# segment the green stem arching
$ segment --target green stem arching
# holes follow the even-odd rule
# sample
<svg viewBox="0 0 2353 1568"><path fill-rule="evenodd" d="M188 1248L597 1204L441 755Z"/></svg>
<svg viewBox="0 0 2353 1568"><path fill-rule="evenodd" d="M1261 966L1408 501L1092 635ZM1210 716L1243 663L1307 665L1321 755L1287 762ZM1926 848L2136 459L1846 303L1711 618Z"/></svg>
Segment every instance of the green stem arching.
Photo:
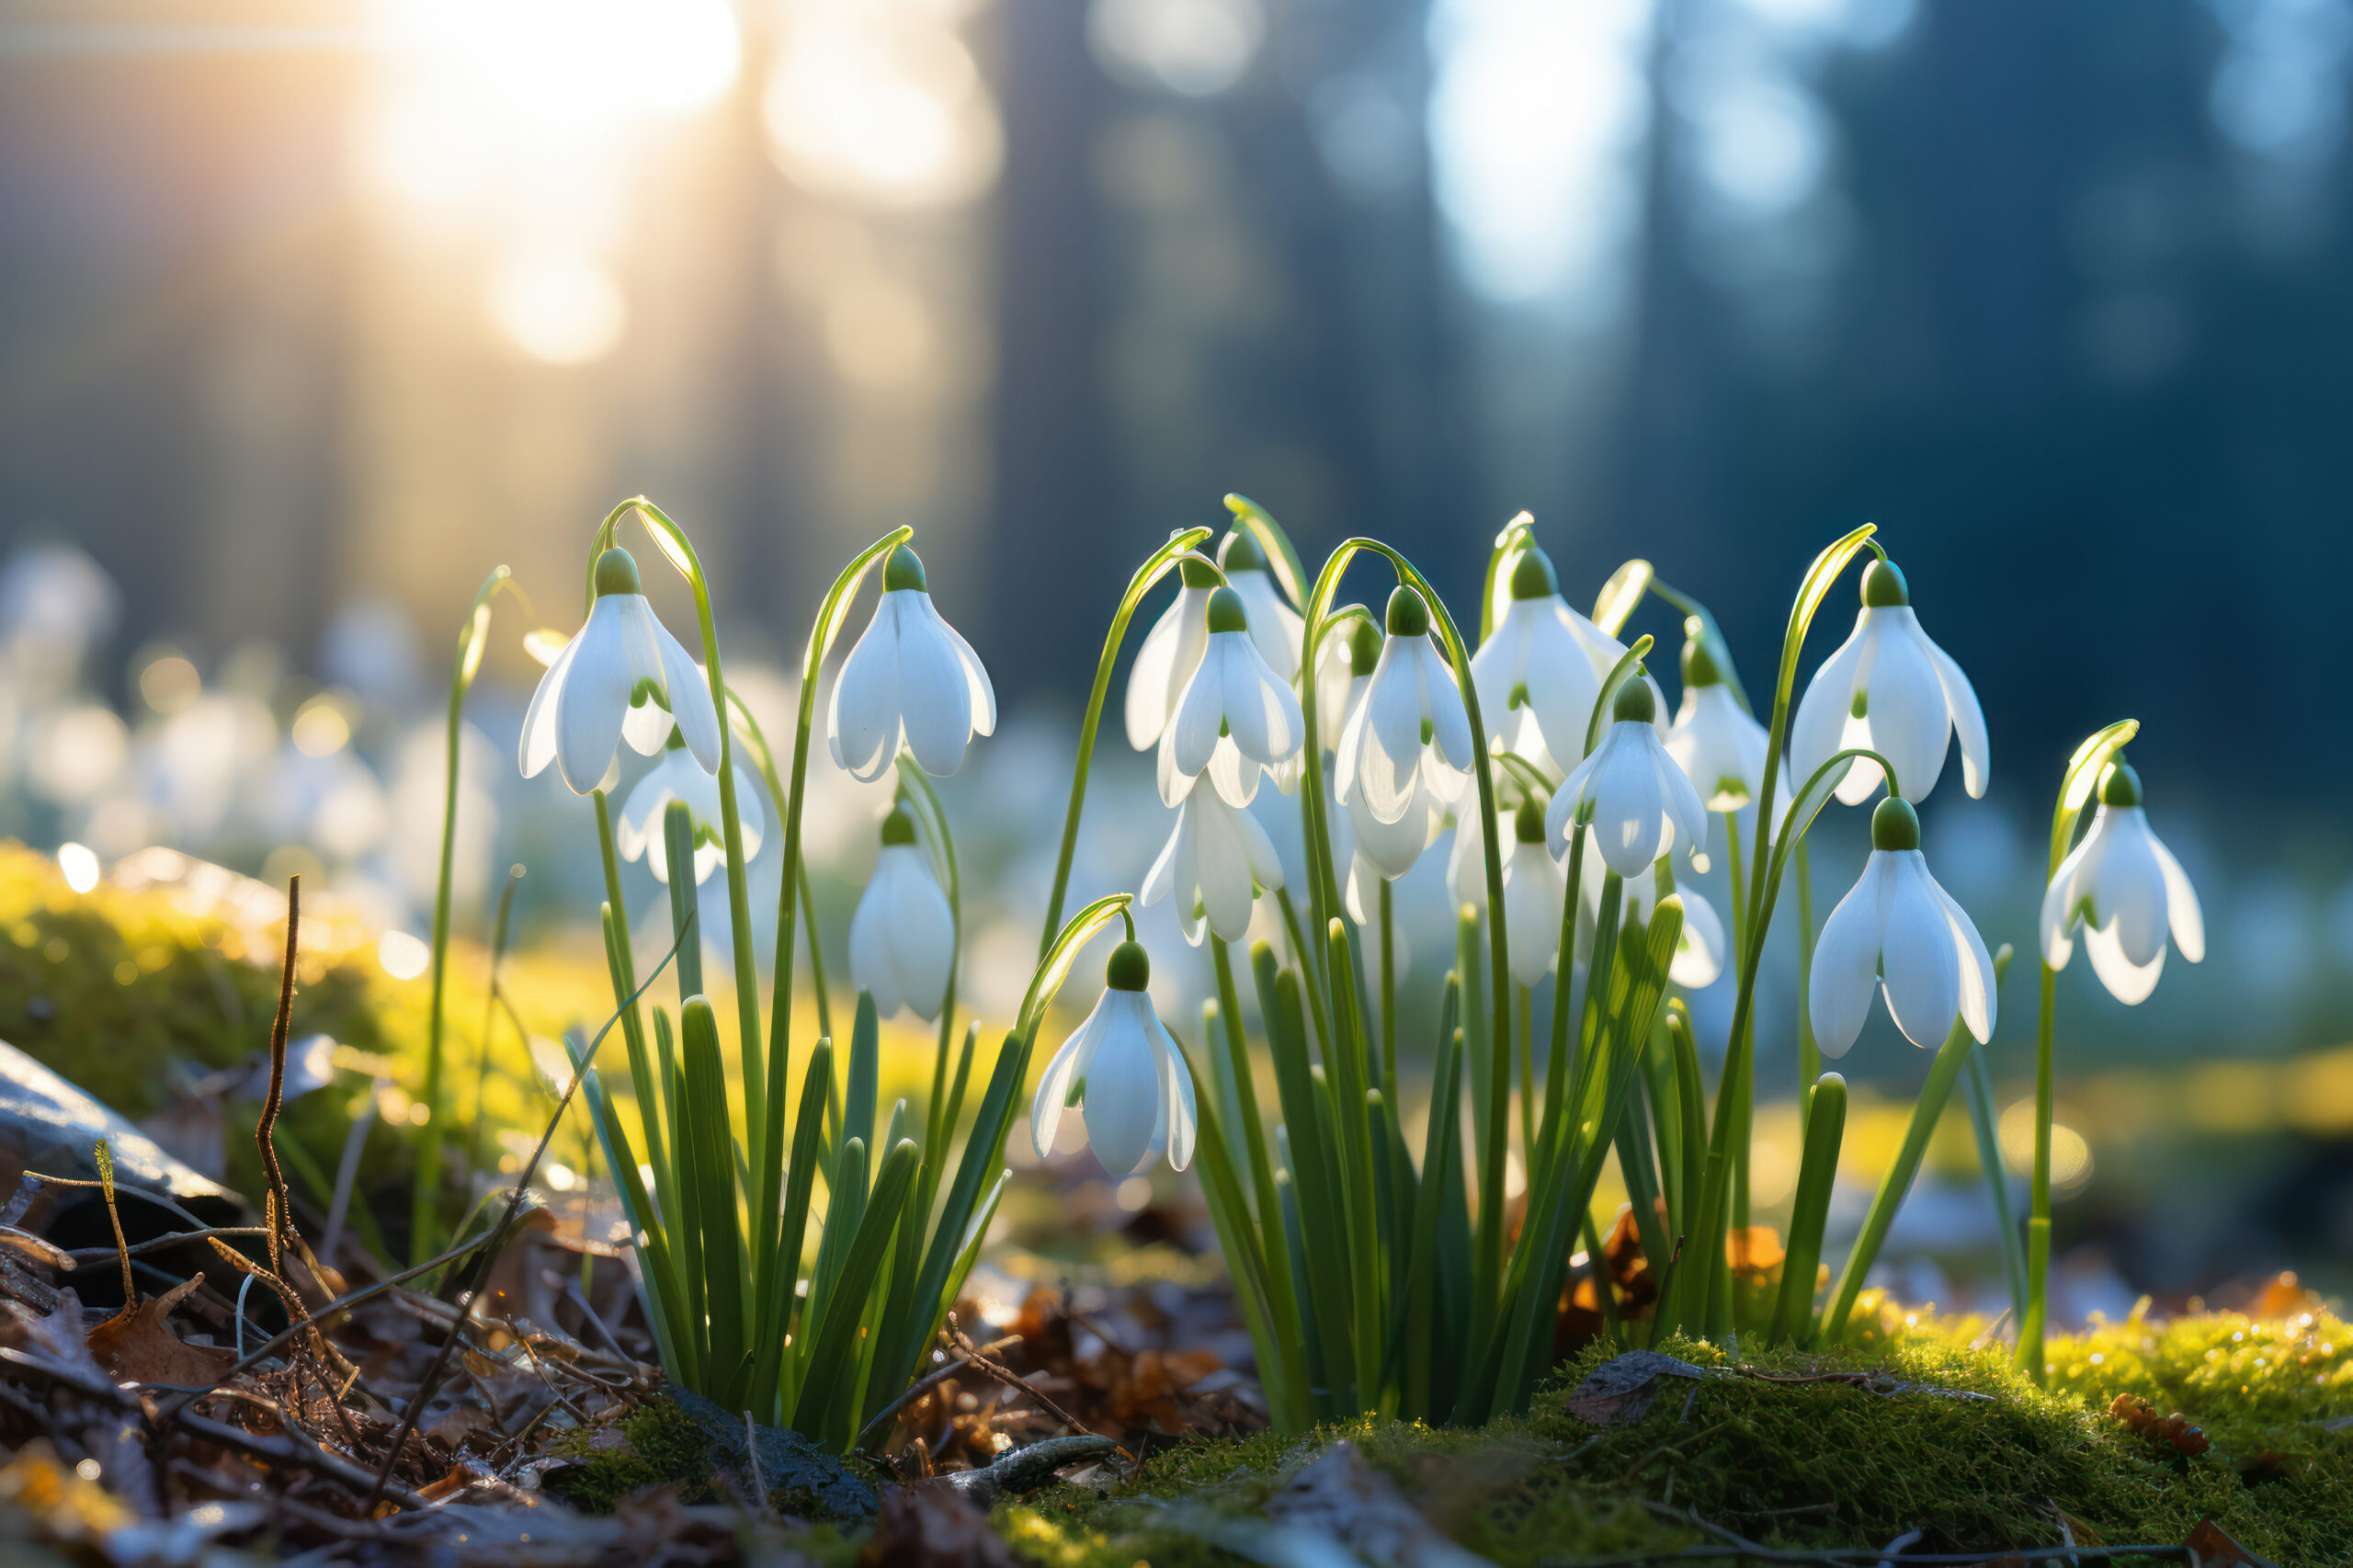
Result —
<svg viewBox="0 0 2353 1568"><path fill-rule="evenodd" d="M1112 675L1127 630L1140 603L1156 581L1183 556L1209 540L1214 529L1194 527L1176 532L1136 570L1117 608L1101 652L1082 724L1078 752L1052 886L1040 946L1041 960L1053 945L1064 903L1095 744Z"/></svg>
<svg viewBox="0 0 2353 1568"><path fill-rule="evenodd" d="M1402 582L1422 595L1449 656L1470 724L1488 888L1488 926L1493 1008L1491 1075L1488 1083L1490 1138L1482 1162L1472 1340L1475 1344L1492 1333L1503 1273L1505 1140L1512 1044L1507 1006L1508 949L1502 891L1502 855L1495 815L1495 787L1487 737L1471 673L1470 653L1450 614L1433 586L1404 556L1383 543L1358 536L1343 541L1327 560L1306 603L1302 667L1312 675L1302 685L1303 726L1309 737L1318 733L1313 670L1340 579L1353 555L1365 550L1387 558ZM1339 885L1332 861L1320 747L1306 748L1302 804L1313 910L1322 929L1340 905ZM1363 1104L1360 1062L1346 1085L1334 1086L1340 1104ZM1366 1135L1358 1116L1341 1117L1344 1144L1361 1145ZM1340 1007L1340 974L1336 963L1327 976L1336 1015ZM1352 1053L1343 1045L1336 1054L1344 1062Z"/></svg>
<svg viewBox="0 0 2353 1568"><path fill-rule="evenodd" d="M1724 1098L1724 1088L1736 1085L1743 1071L1756 976L1779 874L1770 864L1775 854L1785 858L1790 843L1801 839L1812 815L1799 816L1822 773L1808 784L1778 833L1773 821L1772 803L1790 719L1798 661L1811 622L1837 576L1876 529L1868 523L1841 538L1819 554L1802 581L1785 631L1768 736L1767 763L1756 798L1761 803L1742 947L1737 951L1735 1002L1717 1110L1712 1120L1694 1240L1700 1250L1687 1275L1709 1276L1722 1266L1724 1228L1729 1216L1730 1101ZM1843 753L1823 765L1825 771L1852 754Z"/></svg>
<svg viewBox="0 0 2353 1568"><path fill-rule="evenodd" d="M721 757L717 774L729 897L741 1060L746 1116L745 1146L751 1168L759 1170L766 1143L755 1110L765 1099L761 1062L762 1030L747 881L748 858L745 855L732 760L732 730L726 720L728 701L708 581L687 533L654 503L641 495L618 506L599 528L597 546L590 556L591 592L597 554L615 537L620 519L634 509L657 545L691 587L704 652L706 673L721 733Z"/></svg>
<svg viewBox="0 0 2353 1568"><path fill-rule="evenodd" d="M454 861L464 703L481 664L496 592L511 581L511 571L502 563L483 580L459 638L448 707L444 789L444 811L431 940L431 969L426 1062L420 1097L427 1117L419 1133L414 1184L411 1257L427 1256L438 1250L438 1199L446 1117L442 1098L445 1001L454 883Z"/></svg>
<svg viewBox="0 0 2353 1568"><path fill-rule="evenodd" d="M842 616L869 567L912 537L913 529L903 526L887 533L853 558L830 586L821 604L803 651L790 776L782 824L784 845L769 1020L763 1112L753 1120L757 1141L747 1137L760 1189L754 1215L757 1228L755 1301L763 1315L785 1304L774 1292L792 1287L778 1278L779 1237L777 1218L781 1212L784 1163L782 1150L790 1065L797 894L801 885L802 821L816 695L823 662L839 631ZM757 974L756 963L738 963L739 973ZM731 864L738 858L739 840L730 839ZM760 1159L759 1150L775 1156Z"/></svg>
<svg viewBox="0 0 2353 1568"><path fill-rule="evenodd" d="M2054 1040L2056 971L2045 961L2041 966L2037 1048L2036 1155L2028 1236L2028 1301L2020 1326L2017 1359L2018 1368L2039 1384L2044 1381L2052 1219L2050 1143L2054 1110ZM2138 721L2128 719L2111 723L2085 739L2069 761L2055 804L2045 880L2046 889L2065 857L2082 811L2110 758L2138 733Z"/></svg>

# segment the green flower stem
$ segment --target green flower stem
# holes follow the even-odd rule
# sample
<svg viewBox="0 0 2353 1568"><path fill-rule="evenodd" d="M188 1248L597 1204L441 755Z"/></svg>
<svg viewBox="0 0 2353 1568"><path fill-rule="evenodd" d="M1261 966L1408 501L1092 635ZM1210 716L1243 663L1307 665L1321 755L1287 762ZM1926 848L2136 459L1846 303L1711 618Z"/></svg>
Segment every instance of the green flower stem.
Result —
<svg viewBox="0 0 2353 1568"><path fill-rule="evenodd" d="M1533 1150L1536 1144L1533 1019L1534 1001L1532 990L1524 984L1515 986L1517 1005L1516 1045L1519 1072L1519 1122L1523 1150ZM1556 1004L1566 989L1565 984L1559 984L1555 991Z"/></svg>
<svg viewBox="0 0 2353 1568"><path fill-rule="evenodd" d="M1487 1085L1492 1136L1483 1153L1472 1332L1474 1345L1494 1333L1504 1267L1505 1141L1512 1044L1507 1009L1508 952L1502 890L1502 856L1495 816L1494 766L1470 667L1470 653L1439 595L1404 556L1382 543L1360 537L1346 540L1328 557L1305 608L1302 706L1307 734L1318 733L1313 671L1341 576L1356 552L1370 551L1385 557L1404 583L1421 594L1449 657L1470 724L1488 888L1488 926L1494 1008L1491 1076ZM1313 907L1319 921L1328 921L1340 905L1339 884L1332 860L1320 746L1307 747L1302 794ZM1353 1108L1364 1103L1360 1060L1336 1090L1338 1103ZM1343 1145L1360 1146L1368 1135L1359 1117L1341 1117ZM1336 1015L1345 1005L1336 957L1326 978ZM1343 1062L1354 1053L1344 1046L1336 1054Z"/></svg>
<svg viewBox="0 0 2353 1568"><path fill-rule="evenodd" d="M1398 1104L1395 968L1392 885L1385 876L1380 881L1378 892L1380 933L1380 980L1382 1041L1382 1075L1384 1094L1392 1106Z"/></svg>
<svg viewBox="0 0 2353 1568"><path fill-rule="evenodd" d="M909 755L903 753L896 761L902 786L910 800L920 802L917 812L945 869L944 883L950 909L952 938L950 971L940 1005L931 1094L926 1108L926 1126L917 1187L917 1213L928 1214L946 1153L946 1139L952 1134L952 1125L945 1125L949 1067L956 1013L958 971L961 956L961 879L951 834L942 804L929 778Z"/></svg>
<svg viewBox="0 0 2353 1568"><path fill-rule="evenodd" d="M834 1035L829 996L810 879L805 856L798 869L799 895L805 929L804 945L810 958L813 997L818 1016L818 1034L830 1040ZM751 751L777 820L782 822L787 804L786 790L775 762L773 752L750 710L732 688L728 694L729 712Z"/></svg>
<svg viewBox="0 0 2353 1568"><path fill-rule="evenodd" d="M1823 1341L1835 1344L1843 1335L1862 1285L1908 1192L1964 1064L1977 1044L1965 1021L1957 1017L1917 1098L1898 1156L1886 1173L1861 1230L1843 1268L1832 1303L1823 1315ZM2006 943L1994 955L1995 993L2009 966L2013 949Z"/></svg>
<svg viewBox="0 0 2353 1568"><path fill-rule="evenodd" d="M1753 1065L1746 1073L1733 1103L1738 1120L1735 1126L1733 1162L1733 1227L1746 1228L1751 1222L1751 1171L1755 1099ZM1743 921L1746 907L1745 881L1743 869L1741 835L1737 812L1723 813L1730 894L1730 939L1734 952L1745 951Z"/></svg>
<svg viewBox="0 0 2353 1568"><path fill-rule="evenodd" d="M1797 1013L1801 1118L1807 1116L1813 1094L1822 1072L1822 1059L1810 1012L1810 977L1818 934L1813 912L1809 846L1802 840L1796 847L1794 858L1795 888L1798 903L1799 966L1797 994Z"/></svg>
<svg viewBox="0 0 2353 1568"><path fill-rule="evenodd" d="M2013 1323L2023 1322L2029 1300L2025 1250L2007 1187L2004 1163L1999 1144L1994 1088L1983 1051L1971 1053L1962 1085L1981 1164L2000 1232L2006 1282L2009 1288Z"/></svg>
<svg viewBox="0 0 2353 1568"><path fill-rule="evenodd" d="M732 733L725 719L729 705L707 578L686 531L651 501L641 495L616 507L600 527L597 546L589 558L592 582L596 557L612 540L622 518L634 510L666 557L688 581L693 594L710 695L721 723L721 759L717 772L729 900L741 1059L747 1124L745 1141L748 1162L756 1171L762 1165L763 1131L753 1112L764 1100L761 1062L762 1029L747 881L748 858L745 854L732 758Z"/></svg>
<svg viewBox="0 0 2353 1568"><path fill-rule="evenodd" d="M783 1212L783 1145L790 1067L796 914L803 858L802 824L816 695L823 664L866 570L914 535L904 526L888 533L854 557L829 587L812 626L802 661L790 782L783 814L784 845L765 1078L764 1119L754 1118L756 1140L747 1138L760 1190L755 1213L759 1234L755 1251L756 1277L755 1300L769 1317L790 1304L776 1292L791 1292L790 1274L794 1261L780 1259L778 1217ZM738 973L756 973L756 965L741 961ZM731 862L739 858L731 841ZM749 953L748 936L741 950ZM763 1150L777 1157L760 1158Z"/></svg>
<svg viewBox="0 0 2353 1568"><path fill-rule="evenodd" d="M431 970L426 1061L420 1097L427 1117L419 1131L414 1182L411 1256L419 1259L439 1250L439 1190L447 1116L442 1097L445 1002L453 896L454 867L464 703L480 666L489 630L493 602L498 591L510 584L512 573L502 563L483 580L459 636L448 706L444 788L444 812L431 938Z"/></svg>
<svg viewBox="0 0 2353 1568"><path fill-rule="evenodd" d="M611 957L617 1005L620 1011L624 1038L633 1059L644 1051L644 1026L634 997L640 988L634 977L627 903L622 889L608 799L602 789L592 791L606 892L606 903L613 922L616 937Z"/></svg>
<svg viewBox="0 0 2353 1568"><path fill-rule="evenodd" d="M1218 1006L1230 1063L1239 1129L1226 1130L1228 1152L1238 1138L1246 1153L1257 1216L1256 1239L1266 1276L1269 1311L1282 1333L1296 1335L1300 1317L1283 1230L1279 1191L1266 1142L1228 945L1212 932L1209 937L1218 992Z"/></svg>
<svg viewBox="0 0 2353 1568"><path fill-rule="evenodd" d="M2056 973L2046 961L2041 966L2038 1023L2036 1092L2036 1158L2027 1243L2027 1305L2020 1325L2017 1359L2018 1368L2040 1385L2046 1378L2045 1346L2052 1222L2050 1149L2054 1103L2054 1042ZM2128 719L2112 723L2086 738L2070 759L2054 808L2045 884L2054 878L2072 841L2078 819L2109 759L2138 733L2137 721Z"/></svg>
<svg viewBox="0 0 2353 1568"><path fill-rule="evenodd" d="M1080 733L1078 751L1052 888L1040 943L1041 960L1051 949L1060 926L1096 741L1113 672L1127 630L1140 604L1155 582L1184 556L1207 541L1215 530L1194 527L1176 532L1137 569L1118 605L1100 653Z"/></svg>
<svg viewBox="0 0 2353 1568"><path fill-rule="evenodd" d="M1571 836L1566 888L1556 960L1550 1047L1544 1089L1544 1112L1539 1126L1539 1141L1529 1145L1530 1150L1551 1147L1559 1136L1568 1075L1569 1038L1572 1017L1571 983L1577 944L1577 921L1583 865L1589 826L1582 818L1574 824Z"/></svg>
<svg viewBox="0 0 2353 1568"><path fill-rule="evenodd" d="M1275 892L1294 958L1302 976L1308 1006L1308 1018L1313 1028L1318 1052L1328 1061L1334 1050L1328 1017L1325 1012L1324 971L1320 955L1306 943L1299 914L1287 888L1279 888Z"/></svg>
<svg viewBox="0 0 2353 1568"><path fill-rule="evenodd" d="M1708 1153L1692 1244L1699 1249L1688 1274L1707 1278L1724 1267L1723 1240L1729 1215L1732 1102L1724 1097L1727 1087L1736 1090L1744 1073L1757 971L1779 881L1779 858L1785 858L1790 845L1802 837L1813 813L1802 814L1821 774L1802 791L1784 824L1777 833L1772 808L1790 719L1798 661L1813 619L1843 568L1869 540L1875 526L1867 524L1833 543L1817 557L1802 581L1785 631L1768 736L1766 768L1756 798L1762 802L1738 966L1734 1009L1717 1109L1711 1127ZM1843 753L1824 765L1825 771L1853 754Z"/></svg>

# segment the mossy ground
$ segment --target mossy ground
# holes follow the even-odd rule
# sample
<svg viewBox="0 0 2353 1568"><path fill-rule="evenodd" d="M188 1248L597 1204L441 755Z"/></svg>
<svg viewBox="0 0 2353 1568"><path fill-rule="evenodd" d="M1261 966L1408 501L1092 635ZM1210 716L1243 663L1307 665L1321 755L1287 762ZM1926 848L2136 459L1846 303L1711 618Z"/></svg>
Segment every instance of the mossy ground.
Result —
<svg viewBox="0 0 2353 1568"><path fill-rule="evenodd" d="M1881 1393L1839 1382L1785 1383L1745 1378L1672 1384L1642 1423L1597 1429L1566 1413L1568 1390L1614 1351L1597 1346L1539 1393L1529 1415L1470 1433L1368 1420L1292 1439L1268 1434L1240 1442L1189 1442L1151 1458L1138 1474L1108 1494L1063 1487L998 1507L996 1524L1023 1553L1053 1568L1165 1568L1233 1560L1180 1527L1184 1504L1245 1517L1264 1504L1299 1457L1346 1436L1460 1543L1508 1566L1671 1548L1709 1539L1643 1506L1668 1502L1768 1546L1878 1547L1915 1528L1946 1551L2055 1544L2061 1509L2079 1540L2177 1544L2205 1517L2282 1565L2353 1562L2353 1437L2322 1424L2353 1406L2353 1328L2325 1312L2272 1324L2230 1314L2103 1325L2053 1345L2053 1389L2043 1392L2017 1376L2001 1349L1981 1349L1881 1306L1855 1344L1827 1352L1754 1354L1745 1365L1778 1377L1862 1369L1991 1399ZM2187 1459L2133 1434L2106 1413L2117 1392L2141 1393L2161 1411L2182 1410L2213 1442L2208 1453ZM1712 1346L1677 1341L1661 1347L1698 1364L1722 1364Z"/></svg>

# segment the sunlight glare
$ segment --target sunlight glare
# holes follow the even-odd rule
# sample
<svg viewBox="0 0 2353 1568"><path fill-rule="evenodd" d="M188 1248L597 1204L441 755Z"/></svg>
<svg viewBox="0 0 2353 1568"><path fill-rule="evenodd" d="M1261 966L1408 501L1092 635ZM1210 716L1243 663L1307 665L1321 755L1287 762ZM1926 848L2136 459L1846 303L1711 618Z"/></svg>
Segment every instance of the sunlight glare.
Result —
<svg viewBox="0 0 2353 1568"><path fill-rule="evenodd" d="M513 345L533 358L555 366L578 366L604 358L619 346L627 325L627 305L619 284L604 266L586 256L559 253L537 253L514 256L495 268L489 281L485 302L491 321Z"/></svg>
<svg viewBox="0 0 2353 1568"><path fill-rule="evenodd" d="M951 29L918 17L892 19L852 11L804 24L782 51L764 98L764 115L776 161L788 176L814 194L842 196L902 208L949 206L971 200L994 185L1002 157L1002 128L972 57Z"/></svg>

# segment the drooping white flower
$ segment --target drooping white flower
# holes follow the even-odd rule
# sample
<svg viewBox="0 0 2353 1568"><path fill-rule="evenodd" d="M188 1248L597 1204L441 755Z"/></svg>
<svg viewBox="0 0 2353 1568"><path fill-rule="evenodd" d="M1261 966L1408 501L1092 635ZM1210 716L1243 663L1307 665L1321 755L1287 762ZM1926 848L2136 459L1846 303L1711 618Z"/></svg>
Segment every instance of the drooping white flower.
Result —
<svg viewBox="0 0 2353 1568"><path fill-rule="evenodd" d="M1684 923L1669 969L1669 981L1690 991L1712 985L1722 973L1729 954L1725 929L1711 901L1696 887L1682 884L1675 890L1684 907ZM1659 899L1655 875L1624 879L1621 882L1620 922L1649 922ZM1588 858L1583 866L1583 930L1589 937L1597 926L1599 905L1607 870L1597 858Z"/></svg>
<svg viewBox="0 0 2353 1568"><path fill-rule="evenodd" d="M1160 741L1208 644L1207 608L1210 597L1219 585L1217 572L1205 562L1188 556L1178 562L1179 594L1147 633L1131 667L1124 708L1126 731L1131 745L1138 751L1150 749Z"/></svg>
<svg viewBox="0 0 2353 1568"><path fill-rule="evenodd" d="M1960 1019L1981 1044L1990 1039L1996 1015L1995 977L1990 955L1969 916L1932 877L1919 848L1919 821L1908 801L1893 796L1877 806L1872 818L1872 849L1860 878L1826 920L1814 950L1809 991L1809 1011L1822 1052L1832 1058L1843 1057L1861 1029L1875 989L1883 992L1890 1014L1904 1036L1922 1049L1938 1049Z"/></svg>
<svg viewBox="0 0 2353 1568"><path fill-rule="evenodd" d="M1301 664L1304 628L1303 618L1287 602L1271 572L1267 556L1251 530L1239 526L1229 531L1222 544L1220 557L1228 585L1243 598L1253 639L1271 669L1286 682L1296 681Z"/></svg>
<svg viewBox="0 0 2353 1568"><path fill-rule="evenodd" d="M1679 708L1665 744L1711 812L1732 812L1744 807L1760 792L1768 747L1768 731L1742 707L1701 641L1697 617L1687 623L1688 639L1683 653L1684 683Z"/></svg>
<svg viewBox="0 0 2353 1568"><path fill-rule="evenodd" d="M1484 838L1475 796L1468 792L1457 808L1448 869L1448 884L1457 912L1467 903L1483 916L1488 905ZM1506 862L1512 851L1511 826L1502 815L1491 813L1496 824L1499 848Z"/></svg>
<svg viewBox="0 0 2353 1568"><path fill-rule="evenodd" d="M1503 896L1508 963L1513 977L1521 986L1535 987L1557 960L1566 888L1563 869L1546 847L1544 812L1531 801L1522 803L1514 814L1514 840L1503 868Z"/></svg>
<svg viewBox="0 0 2353 1568"><path fill-rule="evenodd" d="M1326 634L1319 647L1316 659L1316 720L1320 741L1326 753L1336 750L1386 644L1381 625L1360 606L1349 607L1345 634Z"/></svg>
<svg viewBox="0 0 2353 1568"><path fill-rule="evenodd" d="M1966 793L1982 799L1988 784L1989 745L1984 716L1973 689L1959 667L1922 630L1910 605L1905 579L1892 562L1873 561L1860 583L1863 605L1851 635L1816 671L1791 722L1790 761L1800 786L1840 750L1872 749L1887 758L1907 800L1926 800L1941 775L1950 737L1959 734ZM1859 804L1881 786L1881 768L1866 758L1851 762L1836 792L1841 802Z"/></svg>
<svg viewBox="0 0 2353 1568"><path fill-rule="evenodd" d="M1585 756L1585 738L1602 684L1626 647L1567 605L1559 593L1552 567L1543 552L1531 545L1519 555L1509 576L1510 603L1471 662L1473 683L1484 724L1506 749L1561 768L1572 767Z"/></svg>
<svg viewBox="0 0 2353 1568"><path fill-rule="evenodd" d="M611 765L620 739L645 756L661 749L675 722L689 752L707 772L716 772L722 751L722 735L709 685L693 659L655 617L629 551L614 547L599 556L594 574L597 598L585 625L560 652L542 676L526 714L518 750L522 776L533 778L554 760L567 787L578 795L593 792Z"/></svg>
<svg viewBox="0 0 2353 1568"><path fill-rule="evenodd" d="M1336 796L1345 803L1361 801L1371 821L1381 824L1398 823L1427 797L1450 802L1460 795L1474 760L1469 720L1452 670L1429 638L1430 614L1418 592L1401 585L1392 595L1387 611L1388 636L1360 699L1354 706L1339 740L1336 775Z"/></svg>
<svg viewBox="0 0 2353 1568"><path fill-rule="evenodd" d="M2193 963L2203 960L2204 935L2200 903L2179 863L2147 825L2138 774L2119 758L2102 780L2099 804L2090 829L2062 862L2048 889L2040 912L2040 944L2044 960L2053 971L2064 968L2072 956L2075 929L2080 922L2093 970L2113 996L2131 1006L2151 994L2163 971L2168 931L2184 957Z"/></svg>
<svg viewBox="0 0 2353 1568"><path fill-rule="evenodd" d="M1165 804L1177 804L1206 769L1212 785L1230 805L1246 805L1256 793L1261 770L1286 763L1302 748L1305 722L1291 687L1276 676L1250 637L1243 601L1228 587L1212 592L1207 612L1208 642L1161 738L1157 764L1159 788Z"/></svg>
<svg viewBox="0 0 2353 1568"><path fill-rule="evenodd" d="M643 855L659 883L670 880L665 812L671 800L683 801L689 808L695 830L693 865L695 881L701 882L725 859L724 832L718 778L701 768L685 749L682 736L675 728L660 759L633 787L614 825L615 841L622 860L634 861ZM747 788L737 771L737 811L746 860L756 854L766 832L765 814L757 790Z"/></svg>
<svg viewBox="0 0 2353 1568"><path fill-rule="evenodd" d="M1146 907L1174 894L1182 928L1189 944L1199 947L1209 930L1229 943L1246 937L1256 893L1283 886L1281 865L1268 835L1247 809L1229 806L1214 790L1189 791L1179 804L1174 829L1143 881L1140 900Z"/></svg>
<svg viewBox="0 0 2353 1568"><path fill-rule="evenodd" d="M1370 926L1377 914L1379 892L1385 876L1383 869L1358 842L1356 808L1343 807L1331 800L1327 791L1325 812L1332 861L1336 876L1344 867L1343 903L1351 919L1359 926ZM1371 824L1377 840L1394 855L1398 849L1397 839L1409 830L1410 818L1398 824ZM1413 854L1417 860L1420 847L1426 847L1437 824L1424 824L1425 837Z"/></svg>
<svg viewBox="0 0 2353 1568"><path fill-rule="evenodd" d="M834 761L861 781L871 781L893 764L902 740L926 774L950 775L961 767L972 734L992 734L996 720L996 702L988 675L967 642L939 615L927 594L926 572L915 552L903 544L892 551L885 566L883 591L868 627L841 666L827 710L827 742Z"/></svg>
<svg viewBox="0 0 2353 1568"><path fill-rule="evenodd" d="M1165 1148L1173 1169L1183 1171L1193 1157L1196 1126L1196 1091L1185 1060L1157 1017L1148 994L1150 960L1141 945L1129 940L1116 947L1107 967L1107 989L1093 1010L1053 1056L1038 1084L1030 1115L1033 1148L1041 1160L1051 1153L1063 1113L1072 1104L1082 1108L1088 1142L1101 1165L1113 1176L1137 1172Z"/></svg>
<svg viewBox="0 0 2353 1568"><path fill-rule="evenodd" d="M1695 849L1707 842L1707 816L1697 791L1655 732L1656 698L1646 679L1629 679L1613 699L1612 719L1594 754L1578 765L1554 794L1547 814L1547 828L1554 854L1566 856L1573 819L1583 812L1588 818L1592 843L1608 868L1629 881L1648 873L1653 863L1672 846L1677 828Z"/></svg>
<svg viewBox="0 0 2353 1568"><path fill-rule="evenodd" d="M953 914L926 854L917 841L914 818L901 806L883 819L877 863L854 913L848 937L852 970L857 984L873 995L879 1017L892 1017L904 1006L927 1020L938 1018L956 960L956 932Z"/></svg>

